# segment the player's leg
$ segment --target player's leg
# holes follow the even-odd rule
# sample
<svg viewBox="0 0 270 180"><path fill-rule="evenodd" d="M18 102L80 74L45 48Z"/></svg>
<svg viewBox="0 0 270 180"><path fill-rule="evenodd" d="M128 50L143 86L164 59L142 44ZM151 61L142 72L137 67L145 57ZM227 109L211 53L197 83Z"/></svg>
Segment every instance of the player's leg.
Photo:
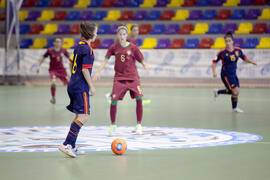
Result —
<svg viewBox="0 0 270 180"><path fill-rule="evenodd" d="M56 102L55 93L56 95L56 75L54 71L50 71L50 82L51 86L50 84L51 94L51 98L50 102L53 104L57 103Z"/></svg>
<svg viewBox="0 0 270 180"><path fill-rule="evenodd" d="M232 101L232 108L234 112L242 113L244 111L242 110L240 108L239 109L237 105L238 103L238 97L240 93L240 88L239 81L236 75L233 79L233 83L235 84L231 84L235 87L232 90L231 103Z"/></svg>
<svg viewBox="0 0 270 180"><path fill-rule="evenodd" d="M227 76L223 75L221 75L222 82L223 82L226 88L227 89L220 89L220 90L216 88L213 90L214 94L215 99L216 98L221 94L229 95L232 94L231 88L232 89L228 81L228 80Z"/></svg>

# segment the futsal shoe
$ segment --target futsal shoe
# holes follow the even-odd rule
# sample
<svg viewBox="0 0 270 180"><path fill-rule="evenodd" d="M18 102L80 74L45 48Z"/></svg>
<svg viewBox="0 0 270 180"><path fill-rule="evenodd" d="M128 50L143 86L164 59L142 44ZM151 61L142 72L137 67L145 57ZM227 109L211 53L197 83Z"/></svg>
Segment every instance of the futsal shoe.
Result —
<svg viewBox="0 0 270 180"><path fill-rule="evenodd" d="M116 131L116 127L117 127L115 124L111 124L110 127L109 132L109 136L113 136L114 135Z"/></svg>
<svg viewBox="0 0 270 180"><path fill-rule="evenodd" d="M214 97L216 101L216 98L220 95L218 93L218 89L216 88L214 90L213 88Z"/></svg>
<svg viewBox="0 0 270 180"><path fill-rule="evenodd" d="M62 152L71 157L74 158L76 157L76 155L71 145L69 144L65 145L61 144L62 145L58 146L58 149Z"/></svg>
<svg viewBox="0 0 270 180"><path fill-rule="evenodd" d="M56 99L54 98L53 98L49 101L53 104L57 103L56 102Z"/></svg>
<svg viewBox="0 0 270 180"><path fill-rule="evenodd" d="M85 154L85 152L80 150L80 148L77 144L74 149L73 147L73 153L74 151L75 155L81 155Z"/></svg>
<svg viewBox="0 0 270 180"><path fill-rule="evenodd" d="M111 96L110 98L111 94L110 93L106 93L105 96L108 103L111 104Z"/></svg>
<svg viewBox="0 0 270 180"><path fill-rule="evenodd" d="M141 124L137 124L136 127L135 133L139 135L143 134L142 133L142 128Z"/></svg>
<svg viewBox="0 0 270 180"><path fill-rule="evenodd" d="M233 112L239 113L243 113L244 111L239 108L235 108L234 107Z"/></svg>
<svg viewBox="0 0 270 180"><path fill-rule="evenodd" d="M143 106L151 103L151 100L149 99L143 99L142 102Z"/></svg>

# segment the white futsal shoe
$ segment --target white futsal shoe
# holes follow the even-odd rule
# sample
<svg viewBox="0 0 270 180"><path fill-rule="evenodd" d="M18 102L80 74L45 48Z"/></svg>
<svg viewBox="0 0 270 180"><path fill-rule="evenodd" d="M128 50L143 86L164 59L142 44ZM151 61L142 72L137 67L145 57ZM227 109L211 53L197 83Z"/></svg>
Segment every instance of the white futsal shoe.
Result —
<svg viewBox="0 0 270 180"><path fill-rule="evenodd" d="M237 107L233 109L233 112L239 113L243 113L244 111L239 108L238 109Z"/></svg>
<svg viewBox="0 0 270 180"><path fill-rule="evenodd" d="M113 136L115 134L117 126L115 124L111 124L110 127L109 132L109 136Z"/></svg>
<svg viewBox="0 0 270 180"><path fill-rule="evenodd" d="M219 95L218 93L218 89L216 87L214 90L213 88L214 97L215 101Z"/></svg>
<svg viewBox="0 0 270 180"><path fill-rule="evenodd" d="M62 152L71 157L74 158L76 157L76 155L71 145L69 144L65 145L61 144L62 145L58 146L58 149Z"/></svg>
<svg viewBox="0 0 270 180"><path fill-rule="evenodd" d="M77 144L74 149L73 147L73 152L77 155L81 155L85 154L85 152L80 150L80 148Z"/></svg>
<svg viewBox="0 0 270 180"><path fill-rule="evenodd" d="M135 133L139 135L142 135L142 128L141 124L137 124L136 126Z"/></svg>

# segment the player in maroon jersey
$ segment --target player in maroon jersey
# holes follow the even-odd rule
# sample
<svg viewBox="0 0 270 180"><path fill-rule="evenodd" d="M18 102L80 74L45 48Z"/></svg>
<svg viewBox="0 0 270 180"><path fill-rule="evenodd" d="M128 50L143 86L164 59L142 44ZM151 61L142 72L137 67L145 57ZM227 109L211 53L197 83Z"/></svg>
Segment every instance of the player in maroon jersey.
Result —
<svg viewBox="0 0 270 180"><path fill-rule="evenodd" d="M47 49L47 50L41 59L39 65L37 69L37 73L39 73L41 64L42 64L47 57L50 57L50 61L49 70L51 86L51 93L52 99L49 101L53 104L55 104L56 100L55 98L56 86L56 78L58 78L62 81L64 85L67 85L69 80L69 78L67 74L62 61L64 56L70 60L71 61L69 54L66 49L62 48L62 40L59 38L55 38L53 45L53 47Z"/></svg>
<svg viewBox="0 0 270 180"><path fill-rule="evenodd" d="M139 32L139 28L137 24L133 24L135 25L132 25L130 29L131 31L130 35L127 39L127 41L128 41L138 46L136 39L137 39Z"/></svg>
<svg viewBox="0 0 270 180"><path fill-rule="evenodd" d="M127 27L124 25L120 25L117 30L117 35L118 41L112 45L108 50L104 60L101 64L93 78L95 80L100 79L100 73L108 62L111 56L115 56L115 63L114 67L115 73L112 93L111 94L111 100L112 100L110 108L110 115L111 119L110 134L114 132L116 128L115 122L117 109L117 102L123 99L127 91L130 91L130 95L132 99L136 98L136 111L137 117L136 134L142 134L142 128L141 123L143 114L142 95L143 97L142 90L140 84L140 80L135 63L137 61L142 64L144 68L148 71L147 67L142 54L138 47L131 42L127 41L128 31Z"/></svg>

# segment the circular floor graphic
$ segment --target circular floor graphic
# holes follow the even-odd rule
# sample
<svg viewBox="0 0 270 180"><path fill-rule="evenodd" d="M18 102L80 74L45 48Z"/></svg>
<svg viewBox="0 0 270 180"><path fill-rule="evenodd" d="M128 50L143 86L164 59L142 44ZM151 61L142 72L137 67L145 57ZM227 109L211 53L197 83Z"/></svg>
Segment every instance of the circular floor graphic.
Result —
<svg viewBox="0 0 270 180"><path fill-rule="evenodd" d="M110 151L111 142L117 138L126 139L128 150L146 150L161 149L184 148L206 147L213 146L219 146L239 144L255 142L261 140L262 136L242 132L238 132L219 130L200 129L184 128L154 127L143 127L143 135L137 135L134 131L135 127L117 127L117 129L113 136L109 136L108 132L109 128L106 126L86 126L82 128L78 138L77 143L83 151ZM0 128L0 152L54 152L58 151L57 146L63 142L68 132L69 127L55 126L57 127L16 127Z"/></svg>

